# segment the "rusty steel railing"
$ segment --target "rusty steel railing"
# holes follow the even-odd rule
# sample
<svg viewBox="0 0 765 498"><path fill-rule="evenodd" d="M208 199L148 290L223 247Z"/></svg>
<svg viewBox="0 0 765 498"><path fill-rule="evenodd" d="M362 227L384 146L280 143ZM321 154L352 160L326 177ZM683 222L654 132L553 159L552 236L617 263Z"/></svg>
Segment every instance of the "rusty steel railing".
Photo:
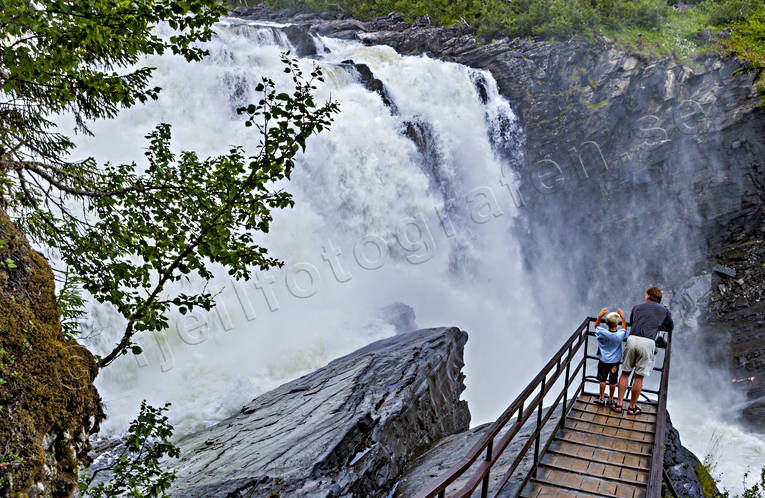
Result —
<svg viewBox="0 0 765 498"><path fill-rule="evenodd" d="M445 498L447 488L458 479L465 476L478 459L482 457L465 484L449 496L464 498L472 496L480 484L480 498L488 498L491 470L509 444L535 412L537 425L491 494L497 498L534 444L533 463L516 493L520 493L531 477L535 477L540 458L547 450L557 432L565 426L565 420L580 394L585 393L585 384L598 382L595 377L587 375L587 361L598 357L588 353L589 338L595 335L590 326L596 319L592 317L587 317L534 378L490 427L481 439L473 445L461 459L429 485L417 494L415 498ZM664 432L666 425L666 402L671 340L669 333L662 367L653 369L662 372L659 391L643 388L641 394L649 403L657 405L656 435L653 445L652 460L647 497L653 498L661 495L664 444ZM543 429L561 405L560 416L543 446L541 439ZM564 380L552 404L543 408L545 398L562 375ZM579 362L574 359L583 348L583 353ZM509 428L497 439L498 435L509 423ZM630 399L631 384L624 399ZM653 401L645 393L657 395ZM573 395L568 395L573 388Z"/></svg>
<svg viewBox="0 0 765 498"><path fill-rule="evenodd" d="M669 374L671 351L672 334L670 331L667 335L667 344L664 354L664 358L661 370L661 377L657 403L657 413L651 464L651 468L646 496L649 498L660 497L662 493L662 478L665 474L663 465L665 445L664 446L667 417L666 403L667 404ZM677 496L671 482L667 478L667 483L671 494Z"/></svg>

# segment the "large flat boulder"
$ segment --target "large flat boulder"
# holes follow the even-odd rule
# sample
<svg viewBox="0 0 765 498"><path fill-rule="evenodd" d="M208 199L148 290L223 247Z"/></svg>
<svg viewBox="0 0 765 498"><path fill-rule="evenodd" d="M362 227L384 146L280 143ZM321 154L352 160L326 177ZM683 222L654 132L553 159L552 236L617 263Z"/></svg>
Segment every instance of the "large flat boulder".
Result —
<svg viewBox="0 0 765 498"><path fill-rule="evenodd" d="M414 456L442 438L468 429L470 417L467 402L458 400L464 388L463 350L468 334L456 328L436 328L405 333L373 343L355 352L331 362L327 366L256 398L236 415L180 441L181 459L171 464L178 475L171 492L173 496L302 496L323 497L346 496L386 496L395 485L407 464Z"/></svg>

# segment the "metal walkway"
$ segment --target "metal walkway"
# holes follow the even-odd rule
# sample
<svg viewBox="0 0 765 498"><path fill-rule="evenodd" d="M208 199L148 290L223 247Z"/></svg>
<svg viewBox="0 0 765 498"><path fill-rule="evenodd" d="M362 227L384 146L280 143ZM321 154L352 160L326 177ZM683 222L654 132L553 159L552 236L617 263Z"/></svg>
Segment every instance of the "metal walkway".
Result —
<svg viewBox="0 0 765 498"><path fill-rule="evenodd" d="M597 345L591 328L596 319L588 316L538 374L462 459L417 494L417 498L488 496L503 498L508 496L523 497L661 497L662 487L666 402L672 334L667 334L667 348L658 355L654 374L645 379L640 402L643 413L636 416L616 412L596 404L598 383L594 376L597 363ZM493 467L502 457L504 451L515 437L527 438L520 451L511 462L503 462L501 475L492 474ZM675 495L670 483L667 490L670 494ZM626 409L630 392L623 403Z"/></svg>
<svg viewBox="0 0 765 498"><path fill-rule="evenodd" d="M525 497L548 496L592 496L645 497L650 474L651 458L656 422L655 407L643 406L643 413L637 417L613 412L610 408L601 407L594 403L596 395L582 394L567 419L565 428L560 430L539 462L537 476L531 478L520 496Z"/></svg>

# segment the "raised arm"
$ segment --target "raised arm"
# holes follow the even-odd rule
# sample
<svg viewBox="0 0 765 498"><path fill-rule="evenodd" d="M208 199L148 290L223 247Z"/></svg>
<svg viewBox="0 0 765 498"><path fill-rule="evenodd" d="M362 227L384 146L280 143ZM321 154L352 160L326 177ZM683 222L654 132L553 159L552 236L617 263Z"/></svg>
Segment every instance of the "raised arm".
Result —
<svg viewBox="0 0 765 498"><path fill-rule="evenodd" d="M627 320L626 322L625 316L621 308L617 308L617 312L619 313L622 323L622 327L625 331L627 328Z"/></svg>
<svg viewBox="0 0 765 498"><path fill-rule="evenodd" d="M608 309L607 308L603 308L598 315L595 324L595 328L599 327L602 319L608 311Z"/></svg>

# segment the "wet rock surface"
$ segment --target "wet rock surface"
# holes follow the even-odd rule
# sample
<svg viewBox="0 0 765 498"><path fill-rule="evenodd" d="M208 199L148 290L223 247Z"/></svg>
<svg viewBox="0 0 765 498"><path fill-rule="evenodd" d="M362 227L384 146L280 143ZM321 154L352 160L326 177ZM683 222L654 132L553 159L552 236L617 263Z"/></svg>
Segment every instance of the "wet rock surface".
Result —
<svg viewBox="0 0 765 498"><path fill-rule="evenodd" d="M760 430L765 422L765 299L765 242L764 238L765 224L732 233L716 250L714 259L720 266L712 278L712 291L708 297L705 318L709 327L717 333L716 344L722 346L714 357L717 361L726 363L730 367L732 383L746 390L747 400L741 411L744 419ZM755 223L761 219L761 215L745 214L746 223Z"/></svg>
<svg viewBox="0 0 765 498"><path fill-rule="evenodd" d="M683 446L678 432L668 418L665 434L664 470L678 496L693 498L703 498L709 496L718 496L718 491L715 482L696 456L689 450ZM665 490L662 496L673 496Z"/></svg>
<svg viewBox="0 0 765 498"><path fill-rule="evenodd" d="M290 25L282 28L282 31L286 36L295 49L295 55L299 57L313 56L317 55L317 49L312 36L302 27L294 25Z"/></svg>
<svg viewBox="0 0 765 498"><path fill-rule="evenodd" d="M398 114L398 110L396 105L390 96L388 91L383 82L374 75L368 65L361 63L356 63L352 60L346 60L340 63L349 66L353 68L358 76L359 80L366 89L379 95L384 104L389 107L392 114Z"/></svg>
<svg viewBox="0 0 765 498"><path fill-rule="evenodd" d="M467 403L458 399L463 389L462 356L467 334L456 328L440 328L404 333L372 344L332 362L325 367L256 398L236 415L180 441L181 459L171 465L179 473L171 491L173 496L313 496L385 496L414 455L445 436L467 430L470 418Z"/></svg>

